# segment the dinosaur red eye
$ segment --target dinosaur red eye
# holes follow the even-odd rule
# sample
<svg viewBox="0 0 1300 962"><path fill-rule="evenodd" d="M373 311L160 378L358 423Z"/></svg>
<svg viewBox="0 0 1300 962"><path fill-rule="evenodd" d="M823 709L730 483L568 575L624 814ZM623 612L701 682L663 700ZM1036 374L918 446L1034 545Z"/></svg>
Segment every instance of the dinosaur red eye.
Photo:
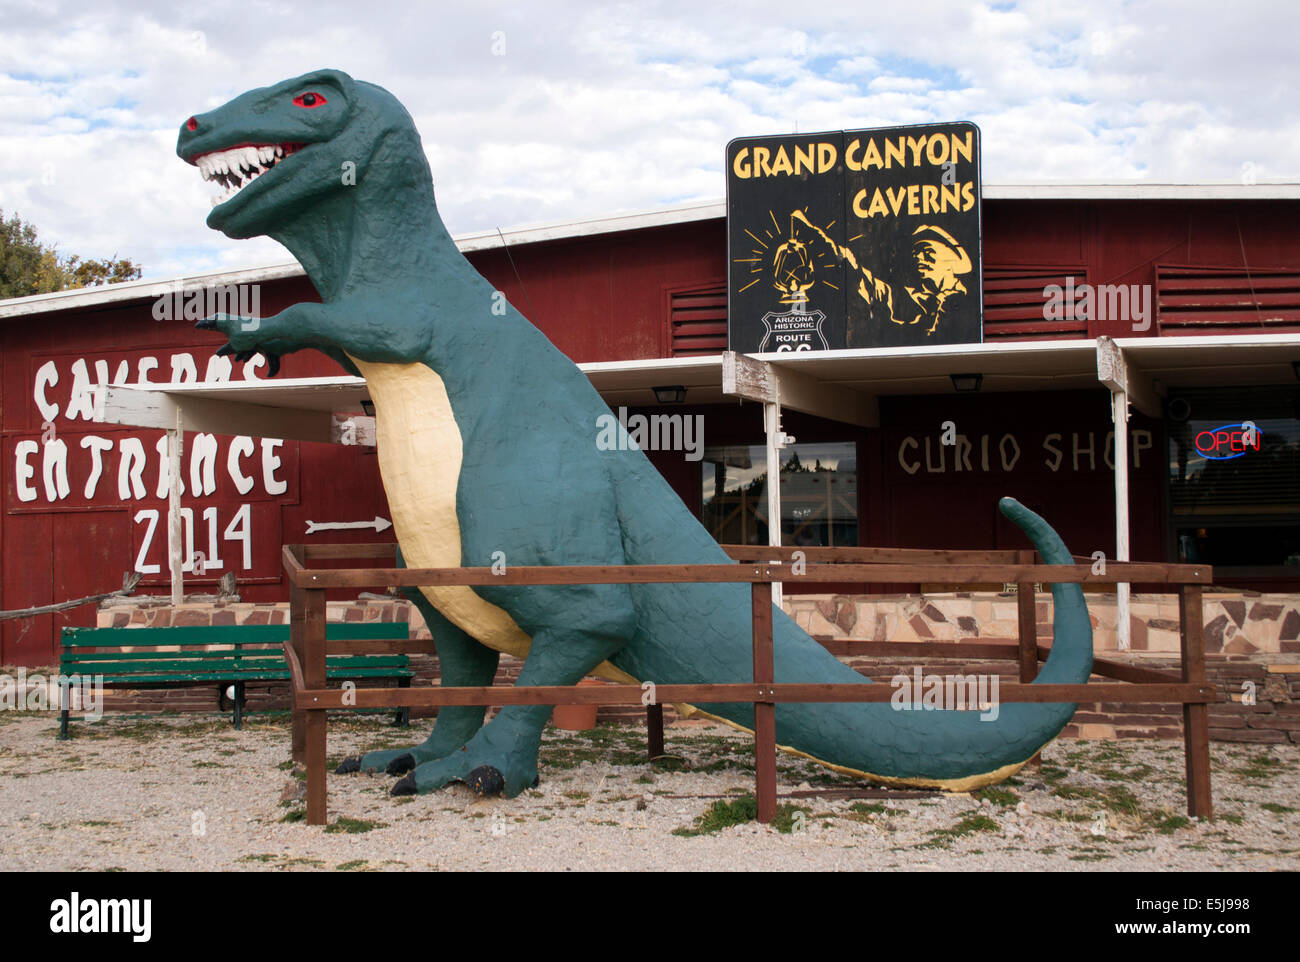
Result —
<svg viewBox="0 0 1300 962"><path fill-rule="evenodd" d="M294 98L293 103L298 106L308 109L318 107L327 103L326 99L322 96L313 92L307 92Z"/></svg>
<svg viewBox="0 0 1300 962"><path fill-rule="evenodd" d="M186 126L188 130L193 131L197 128L197 119L194 117L187 119Z"/></svg>

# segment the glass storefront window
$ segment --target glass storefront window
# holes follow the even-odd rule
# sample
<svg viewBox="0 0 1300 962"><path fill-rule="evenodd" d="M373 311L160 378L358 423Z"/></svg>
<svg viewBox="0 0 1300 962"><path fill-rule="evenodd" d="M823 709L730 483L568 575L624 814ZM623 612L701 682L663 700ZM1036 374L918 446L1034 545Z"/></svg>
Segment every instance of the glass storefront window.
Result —
<svg viewBox="0 0 1300 962"><path fill-rule="evenodd" d="M1188 392L1170 399L1168 427L1170 511L1178 561L1185 563L1206 563L1221 567L1258 569L1300 565L1300 411L1300 393L1290 388L1248 390L1240 389Z"/></svg>
<svg viewBox="0 0 1300 962"><path fill-rule="evenodd" d="M782 544L793 546L857 546L858 538L856 452L853 442L799 443L780 451L781 477ZM702 461L702 522L718 542L725 544L768 544L768 523L766 449L763 445L705 446Z"/></svg>

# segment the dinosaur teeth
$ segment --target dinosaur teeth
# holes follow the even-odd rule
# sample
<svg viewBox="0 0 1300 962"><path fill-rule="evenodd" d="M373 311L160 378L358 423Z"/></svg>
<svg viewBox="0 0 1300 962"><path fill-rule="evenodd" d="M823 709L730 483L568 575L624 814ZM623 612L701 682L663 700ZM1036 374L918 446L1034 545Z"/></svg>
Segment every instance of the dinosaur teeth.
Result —
<svg viewBox="0 0 1300 962"><path fill-rule="evenodd" d="M190 161L199 169L203 180L212 182L224 188L223 192L210 198L213 207L228 200L259 176L278 165L281 161L301 148L303 144L271 144L246 145L208 152Z"/></svg>

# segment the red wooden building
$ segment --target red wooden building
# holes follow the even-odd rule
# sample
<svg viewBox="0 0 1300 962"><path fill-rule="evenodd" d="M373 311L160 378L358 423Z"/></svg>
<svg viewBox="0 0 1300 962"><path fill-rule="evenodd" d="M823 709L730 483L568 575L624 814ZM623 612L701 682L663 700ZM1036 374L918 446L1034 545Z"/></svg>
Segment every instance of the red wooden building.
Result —
<svg viewBox="0 0 1300 962"><path fill-rule="evenodd" d="M1021 545L1020 536L996 517L996 498L1011 494L1047 516L1076 553L1116 557L1113 382L1099 375L1097 337L1111 337L1127 362L1129 497L1132 558L1214 563L1217 583L1273 592L1300 590L1300 234L1300 185L1092 185L1023 187L986 185L983 200L984 345L764 357L804 383L826 387L816 403L788 405L781 430L797 439L781 453L784 543L958 548ZM0 515L0 609L20 609L112 590L132 568L144 573L143 590L164 594L168 582L165 432L96 422L94 385L257 379L262 359L231 366L213 355L222 338L194 329L185 296L158 295L168 284L150 281L0 302L0 396L4 505ZM709 205L504 233L471 236L460 244L477 268L589 375L613 408L658 409L655 386L687 389L673 413L704 415L705 436L696 452L657 451L650 454L686 502L723 541L767 543L763 407L724 392L726 237L723 205ZM202 558L184 577L187 590L207 591L230 570L245 601L285 600L279 546L300 541L391 540L391 531L318 527L388 518L372 447L188 433L182 459L184 556ZM50 664L60 626L93 623L93 606L3 624L0 664ZM256 285L262 315L317 295L297 266L180 279L182 293L223 285ZM1053 285L1078 292L1084 285L1132 294L1126 310L1057 311L1048 306ZM287 356L277 380L342 374L321 354ZM1240 424L1256 424L1262 443L1241 446Z"/></svg>

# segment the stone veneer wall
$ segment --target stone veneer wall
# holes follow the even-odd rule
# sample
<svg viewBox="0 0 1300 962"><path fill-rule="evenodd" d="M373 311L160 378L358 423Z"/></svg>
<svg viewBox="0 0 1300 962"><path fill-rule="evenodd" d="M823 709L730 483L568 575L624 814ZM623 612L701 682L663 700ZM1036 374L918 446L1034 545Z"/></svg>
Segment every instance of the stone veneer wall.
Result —
<svg viewBox="0 0 1300 962"><path fill-rule="evenodd" d="M1208 590L1203 594L1208 673L1223 701L1211 706L1211 736L1214 740L1268 743L1300 742L1300 595L1262 595L1245 591ZM815 595L786 597L785 610L810 634L829 639L968 642L1017 637L1017 601L1014 594L944 593L919 595L865 596ZM1131 651L1117 653L1115 595L1088 593L1097 654L1176 672L1178 664L1178 603L1175 595L1134 595L1131 601ZM97 616L100 627L135 627L288 623L287 605L199 600L174 607L162 599L134 599L102 607ZM1139 705L1081 704L1066 737L1181 737L1181 706ZM1015 664L957 658L926 661L849 655L843 660L879 681L918 667L933 673L998 672L1004 682L1015 680ZM111 710L216 710L219 694L212 688L107 692L106 707ZM365 594L354 602L328 602L328 621L409 621L415 638L429 636L418 609L405 600ZM248 686L249 707L251 711L287 708L287 683ZM1051 642L1052 596L1046 591L1036 597L1039 640ZM439 676L436 657L413 655L417 686L435 683ZM517 677L521 662L503 655L496 684L511 684ZM644 717L638 708L601 708L600 720L632 720ZM1254 682L1257 704L1242 705L1243 682Z"/></svg>

